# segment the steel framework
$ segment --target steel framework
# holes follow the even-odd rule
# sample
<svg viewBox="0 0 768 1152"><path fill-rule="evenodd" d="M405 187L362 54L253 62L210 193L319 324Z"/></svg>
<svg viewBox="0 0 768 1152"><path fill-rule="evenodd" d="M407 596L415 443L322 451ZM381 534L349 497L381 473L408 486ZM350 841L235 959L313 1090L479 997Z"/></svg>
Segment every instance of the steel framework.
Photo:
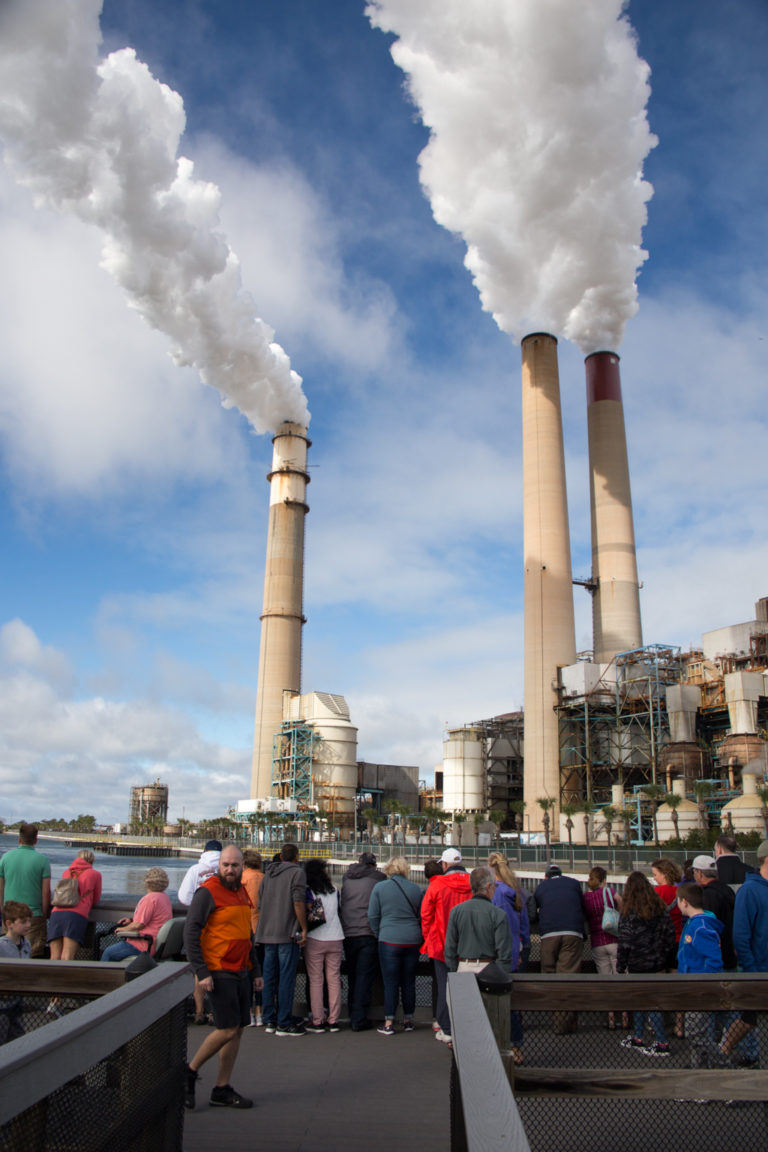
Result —
<svg viewBox="0 0 768 1152"><path fill-rule="evenodd" d="M275 735L273 742L273 753L271 794L281 799L294 798L299 809L312 807L312 762L314 737L314 729L300 720L299 722L284 722L280 732Z"/></svg>

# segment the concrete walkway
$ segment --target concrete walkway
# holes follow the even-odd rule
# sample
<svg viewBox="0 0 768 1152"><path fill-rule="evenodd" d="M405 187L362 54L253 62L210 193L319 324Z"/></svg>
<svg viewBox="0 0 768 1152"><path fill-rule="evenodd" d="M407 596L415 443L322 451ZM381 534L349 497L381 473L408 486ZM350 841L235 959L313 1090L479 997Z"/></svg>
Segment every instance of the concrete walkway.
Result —
<svg viewBox="0 0 768 1152"><path fill-rule="evenodd" d="M413 1033L384 1037L374 1030L354 1034L347 1028L336 1034L307 1035L295 1038L266 1035L261 1027L245 1029L232 1081L237 1090L254 1099L254 1109L244 1111L209 1107L208 1098L216 1075L216 1059L204 1066L197 1087L197 1108L186 1113L184 1152L204 1152L261 1147L278 1152L385 1152L398 1148L416 1148L421 1152L448 1152L450 1146L449 1123L449 1096L450 1050L434 1038L429 1020L422 1020ZM206 1032L202 1027L189 1028L188 1051L193 1054Z"/></svg>

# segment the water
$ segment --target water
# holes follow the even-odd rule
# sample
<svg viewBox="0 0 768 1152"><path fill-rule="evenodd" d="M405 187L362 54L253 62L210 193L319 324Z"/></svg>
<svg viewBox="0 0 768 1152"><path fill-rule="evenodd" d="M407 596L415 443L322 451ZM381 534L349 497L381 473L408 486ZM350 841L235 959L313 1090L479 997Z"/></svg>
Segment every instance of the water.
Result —
<svg viewBox="0 0 768 1152"><path fill-rule="evenodd" d="M113 857L94 848L95 856L94 866L102 875L102 899L141 898L146 892L144 878L149 867L160 866L167 872L170 881L168 893L172 900L176 899L178 887L186 871L194 861L194 857ZM62 841L46 839L42 833L38 838L37 850L47 857L51 864L51 891L65 870L77 856L77 848L66 847ZM0 834L0 852L5 852L18 846L18 836L14 833Z"/></svg>

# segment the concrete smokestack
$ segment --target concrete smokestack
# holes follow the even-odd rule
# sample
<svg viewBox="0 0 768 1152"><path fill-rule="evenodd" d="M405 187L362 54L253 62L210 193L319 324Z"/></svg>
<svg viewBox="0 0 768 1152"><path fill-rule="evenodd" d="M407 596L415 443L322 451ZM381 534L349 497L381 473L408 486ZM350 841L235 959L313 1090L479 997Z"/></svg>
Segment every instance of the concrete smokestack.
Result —
<svg viewBox="0 0 768 1152"><path fill-rule="evenodd" d="M269 797L271 789L274 734L280 730L283 718L283 694L286 690L298 693L301 687L301 653L303 617L303 571L305 516L309 509L306 500L306 487L310 480L307 470L307 451L310 444L305 426L285 421L279 427L273 439L273 464L267 478L270 483L270 515L268 533L260 648L251 793L252 798Z"/></svg>
<svg viewBox="0 0 768 1152"><path fill-rule="evenodd" d="M558 718L554 708L558 700L556 689L558 667L576 663L572 576L556 337L538 332L522 340L522 412L523 444L525 673L524 678L524 794L532 828L542 825L537 799L546 796L560 802Z"/></svg>
<svg viewBox="0 0 768 1152"><path fill-rule="evenodd" d="M626 439L619 369L619 357L610 352L596 352L585 359L586 368L592 546L592 578L596 586L593 595L593 641L595 662L607 663L619 652L642 647L642 635L636 555Z"/></svg>

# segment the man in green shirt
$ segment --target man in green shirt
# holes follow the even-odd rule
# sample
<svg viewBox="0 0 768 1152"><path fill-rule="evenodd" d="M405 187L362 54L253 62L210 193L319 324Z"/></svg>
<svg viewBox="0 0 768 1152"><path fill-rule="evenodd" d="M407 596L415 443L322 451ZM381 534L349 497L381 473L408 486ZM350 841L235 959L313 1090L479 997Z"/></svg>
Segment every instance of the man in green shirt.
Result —
<svg viewBox="0 0 768 1152"><path fill-rule="evenodd" d="M22 822L19 828L19 846L5 853L0 859L0 908L8 899L29 905L32 912L32 925L27 938L31 945L31 958L40 958L45 955L46 941L46 922L51 907L51 890L50 883L51 871L49 859L35 850L38 834L38 826Z"/></svg>

